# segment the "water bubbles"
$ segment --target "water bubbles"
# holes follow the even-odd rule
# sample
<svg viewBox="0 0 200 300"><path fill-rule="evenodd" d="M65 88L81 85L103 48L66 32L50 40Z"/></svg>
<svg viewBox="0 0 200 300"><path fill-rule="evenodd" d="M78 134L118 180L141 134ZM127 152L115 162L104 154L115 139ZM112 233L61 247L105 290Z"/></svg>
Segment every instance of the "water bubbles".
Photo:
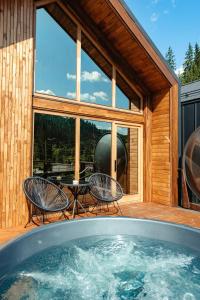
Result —
<svg viewBox="0 0 200 300"><path fill-rule="evenodd" d="M193 294L189 293L185 293L183 297L183 300L196 300L196 298Z"/></svg>
<svg viewBox="0 0 200 300"><path fill-rule="evenodd" d="M77 240L59 247L56 246L38 254L26 261L13 272L2 284L3 299L10 299L6 296L15 294L19 299L25 297L30 298L32 294L36 299L64 299L75 300L80 299L87 300L144 300L197 300L200 293L200 280L199 276L200 268L200 262L199 257L189 253L187 249L178 248L176 245L153 240L144 239L138 237L119 236L115 237L92 237L87 239Z"/></svg>

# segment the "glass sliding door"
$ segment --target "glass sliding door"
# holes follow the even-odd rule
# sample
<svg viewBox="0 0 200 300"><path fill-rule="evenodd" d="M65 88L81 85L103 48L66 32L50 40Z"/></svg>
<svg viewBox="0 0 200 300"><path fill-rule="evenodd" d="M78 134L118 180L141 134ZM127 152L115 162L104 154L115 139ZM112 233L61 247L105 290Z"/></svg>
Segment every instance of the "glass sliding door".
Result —
<svg viewBox="0 0 200 300"><path fill-rule="evenodd" d="M133 195L137 195L139 192L139 153L139 128L135 127L131 127L117 126L116 129L116 165L115 169L116 173L116 178L121 185L125 194Z"/></svg>
<svg viewBox="0 0 200 300"><path fill-rule="evenodd" d="M56 181L63 180L69 181L76 177L78 179L83 179L90 176L93 172L98 172L107 174L115 178L121 185L125 195L137 196L133 199L142 199L142 127L138 126L127 126L113 122L99 121L95 120L83 119L76 123L76 118L65 116L59 116L39 113L35 113L34 124L33 176L41 176L50 180Z"/></svg>
<svg viewBox="0 0 200 300"><path fill-rule="evenodd" d="M58 116L45 114L35 113L34 124L34 140L33 163L33 174L36 176L40 176L51 179L53 178L55 179L59 177L67 177L71 178L74 177L75 153L75 119L68 117Z"/></svg>
<svg viewBox="0 0 200 300"><path fill-rule="evenodd" d="M80 123L80 169L82 173L86 169L86 174L82 174L82 176L89 174L87 173L100 172L105 173L110 175L111 171L111 123L107 122L98 121L90 120L84 120L82 119Z"/></svg>

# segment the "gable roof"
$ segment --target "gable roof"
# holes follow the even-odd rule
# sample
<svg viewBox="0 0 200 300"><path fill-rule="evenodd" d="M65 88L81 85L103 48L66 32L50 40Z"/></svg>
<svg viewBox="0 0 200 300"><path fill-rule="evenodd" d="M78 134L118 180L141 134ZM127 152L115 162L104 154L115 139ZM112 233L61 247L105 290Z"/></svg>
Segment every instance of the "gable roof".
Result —
<svg viewBox="0 0 200 300"><path fill-rule="evenodd" d="M72 14L76 17L82 28L86 30L95 42L102 47L107 56L109 56L118 69L125 73L127 77L135 86L138 91L144 95L153 93L163 89L168 89L173 85L179 82L175 74L169 67L164 58L146 33L133 14L123 0L81 0L77 1L71 0L61 0L62 7L66 8ZM56 14L56 10L54 8L51 13Z"/></svg>
<svg viewBox="0 0 200 300"><path fill-rule="evenodd" d="M147 39L149 43L156 53L160 58L160 59L164 65L165 65L169 72L173 75L174 79L178 82L180 81L178 77L175 72L171 68L162 54L157 47L153 41L144 29L133 13L128 6L124 0L117 0L121 2L121 3L124 7L129 15L132 19L137 25L140 30L143 34L146 39Z"/></svg>

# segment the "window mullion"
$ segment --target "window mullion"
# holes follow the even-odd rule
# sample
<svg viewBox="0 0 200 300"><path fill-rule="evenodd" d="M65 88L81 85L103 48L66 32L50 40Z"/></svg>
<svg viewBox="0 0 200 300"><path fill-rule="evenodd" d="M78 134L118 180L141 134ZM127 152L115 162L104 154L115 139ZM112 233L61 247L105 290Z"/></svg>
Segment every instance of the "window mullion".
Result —
<svg viewBox="0 0 200 300"><path fill-rule="evenodd" d="M81 76L81 29L79 25L77 28L77 51L76 55L77 67L76 74L77 72L76 77L76 95L77 101L80 101L80 92Z"/></svg>
<svg viewBox="0 0 200 300"><path fill-rule="evenodd" d="M116 105L116 70L114 66L112 66L112 107L114 107L115 109Z"/></svg>
<svg viewBox="0 0 200 300"><path fill-rule="evenodd" d="M76 121L75 125L76 123L75 136L75 179L78 180L79 180L80 164L80 118L78 117L77 116Z"/></svg>

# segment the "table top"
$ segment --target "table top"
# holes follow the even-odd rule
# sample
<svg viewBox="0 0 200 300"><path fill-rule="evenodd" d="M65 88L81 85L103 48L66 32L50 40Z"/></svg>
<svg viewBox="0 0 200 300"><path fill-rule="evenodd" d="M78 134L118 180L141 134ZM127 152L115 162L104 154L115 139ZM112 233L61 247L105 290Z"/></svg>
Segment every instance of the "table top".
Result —
<svg viewBox="0 0 200 300"><path fill-rule="evenodd" d="M61 181L60 184L64 186L73 187L84 187L85 186L86 187L90 185L90 183L85 181L80 181L79 183L73 184L73 182L65 182Z"/></svg>

